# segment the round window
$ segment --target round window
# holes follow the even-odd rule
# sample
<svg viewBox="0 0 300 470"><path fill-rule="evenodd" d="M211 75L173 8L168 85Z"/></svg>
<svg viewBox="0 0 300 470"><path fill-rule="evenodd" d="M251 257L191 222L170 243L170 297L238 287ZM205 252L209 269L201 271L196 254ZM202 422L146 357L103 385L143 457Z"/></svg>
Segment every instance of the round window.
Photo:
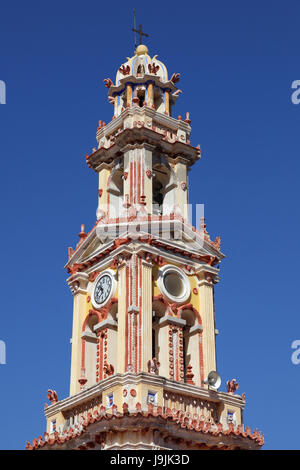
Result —
<svg viewBox="0 0 300 470"><path fill-rule="evenodd" d="M183 302L187 300L190 294L190 284L188 279L186 275L178 268L174 266L168 265L162 268L159 275L158 280L158 285L162 293L168 298L173 301L178 303Z"/></svg>
<svg viewBox="0 0 300 470"><path fill-rule="evenodd" d="M164 278L163 282L166 289L171 295L176 297L180 297L184 294L185 290L185 286L181 277L178 273L172 272L168 272L164 277Z"/></svg>

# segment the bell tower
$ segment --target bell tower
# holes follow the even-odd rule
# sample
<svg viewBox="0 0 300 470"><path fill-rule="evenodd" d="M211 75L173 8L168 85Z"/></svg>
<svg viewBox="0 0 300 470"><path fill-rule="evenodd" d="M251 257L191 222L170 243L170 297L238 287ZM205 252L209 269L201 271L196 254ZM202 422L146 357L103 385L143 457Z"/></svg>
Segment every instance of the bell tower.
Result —
<svg viewBox="0 0 300 470"><path fill-rule="evenodd" d="M51 404L46 406L47 428L44 439L40 437L27 448L104 449L160 449L259 448L263 443L263 435L244 427L243 420L245 397L235 394L239 384L234 380L227 382L227 392L218 391L216 384L208 382L210 372L216 370L216 363L214 289L219 279L219 265L224 256L220 250L220 237L211 240L202 217L199 231L189 222L188 199L189 188L188 172L201 156L200 146L191 146L191 120L188 112L184 119L172 117L172 110L181 91L177 87L180 73L173 73L170 78L166 67L156 56L151 57L146 46L140 43L133 56L119 66L114 83L109 77L104 81L113 110L111 123L99 122L96 134L97 146L86 158L87 166L98 175L97 221L88 234L82 225L76 248L68 248L68 283L74 298L71 365L70 396L59 401L56 392L49 390L48 395Z"/></svg>

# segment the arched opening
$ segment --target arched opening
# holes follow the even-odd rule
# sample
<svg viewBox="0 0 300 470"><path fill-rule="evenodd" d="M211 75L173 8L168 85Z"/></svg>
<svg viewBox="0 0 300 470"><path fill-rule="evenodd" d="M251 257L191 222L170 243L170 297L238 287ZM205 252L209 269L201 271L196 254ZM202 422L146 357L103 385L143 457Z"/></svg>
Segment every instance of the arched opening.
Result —
<svg viewBox="0 0 300 470"><path fill-rule="evenodd" d="M124 189L123 174L123 169L119 163L117 163L111 172L110 176L108 180L107 192L109 193L109 208L111 217L118 217L122 206L123 200Z"/></svg>
<svg viewBox="0 0 300 470"><path fill-rule="evenodd" d="M152 192L153 196L153 213L158 215L162 214L166 214L171 212L174 206L174 196L171 190L176 186L172 184L173 178L173 173L168 163L164 157L158 157L154 158L153 167Z"/></svg>
<svg viewBox="0 0 300 470"><path fill-rule="evenodd" d="M117 368L117 362L118 358L117 354L118 344L118 302L114 302L110 308L107 318L108 321L107 326L107 357L106 361L111 367L112 365L115 372Z"/></svg>
<svg viewBox="0 0 300 470"><path fill-rule="evenodd" d="M186 379L187 365L191 365L192 357L190 337L189 334L191 327L195 325L195 316L193 312L188 310L186 310L182 312L181 318L186 321L186 324L183 329L183 348L184 354L183 358L184 364L184 380L186 383Z"/></svg>
<svg viewBox="0 0 300 470"><path fill-rule="evenodd" d="M144 64L139 64L137 68L137 76L141 76L145 74L145 68Z"/></svg>
<svg viewBox="0 0 300 470"><path fill-rule="evenodd" d="M127 105L127 94L125 90L120 97L120 100L121 108L124 108L125 109Z"/></svg>
<svg viewBox="0 0 300 470"><path fill-rule="evenodd" d="M155 110L159 112L163 112L164 105L163 100L163 91L156 87L154 89L154 104Z"/></svg>
<svg viewBox="0 0 300 470"><path fill-rule="evenodd" d="M157 179L155 179L157 178L153 179L153 212L156 214L162 214L163 210L162 205L163 207L163 186L161 182Z"/></svg>
<svg viewBox="0 0 300 470"><path fill-rule="evenodd" d="M138 89L137 92L137 96L139 100L139 107L143 107L144 106L145 98L145 89Z"/></svg>
<svg viewBox="0 0 300 470"><path fill-rule="evenodd" d="M101 381L109 376L114 374L117 368L118 328L118 305L117 301L114 297L107 307L103 307L102 311L102 315L105 314L94 328L98 338L97 374L97 381Z"/></svg>
<svg viewBox="0 0 300 470"><path fill-rule="evenodd" d="M134 67L134 75L138 77L142 77L145 73L146 69L145 64L146 64L145 60L141 57L139 57L135 60Z"/></svg>
<svg viewBox="0 0 300 470"><path fill-rule="evenodd" d="M194 375L193 380L196 385L201 386L203 377L202 374L201 365L203 361L202 342L202 329L201 320L197 311L191 306L187 306L187 309L183 306L180 310L180 316L186 323L183 329L183 342L184 376L184 381L187 382L187 371L188 366L192 366L192 372Z"/></svg>
<svg viewBox="0 0 300 470"><path fill-rule="evenodd" d="M95 325L98 323L98 316L95 314L93 314L88 316L87 320L86 320L82 334L82 374L87 380L87 387L93 386L96 382L97 353L97 344L98 340L97 335L94 330Z"/></svg>
<svg viewBox="0 0 300 470"><path fill-rule="evenodd" d="M159 320L165 315L166 307L164 303L160 301L156 300L157 301L153 301L152 309L152 359L156 358L158 362L162 363L163 359L161 356L161 344L163 340L162 338L161 331L159 323Z"/></svg>

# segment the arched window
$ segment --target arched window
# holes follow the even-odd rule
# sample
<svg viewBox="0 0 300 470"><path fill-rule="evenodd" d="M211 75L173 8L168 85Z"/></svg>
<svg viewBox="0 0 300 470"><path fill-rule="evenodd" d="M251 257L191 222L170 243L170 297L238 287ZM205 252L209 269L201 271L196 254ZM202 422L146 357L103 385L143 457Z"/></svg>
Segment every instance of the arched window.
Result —
<svg viewBox="0 0 300 470"><path fill-rule="evenodd" d="M190 305L184 306L179 309L180 316L186 323L183 329L184 370L184 381L186 382L187 367L192 365L192 371L194 375L193 380L196 386L202 386L203 375L203 371L201 366L203 362L202 341L202 328L200 316L196 310Z"/></svg>
<svg viewBox="0 0 300 470"><path fill-rule="evenodd" d="M88 316L87 320L86 320L82 334L82 368L84 371L84 375L87 380L87 387L93 386L96 382L97 351L97 335L94 330L95 325L98 323L98 316L95 314L93 314Z"/></svg>
<svg viewBox="0 0 300 470"><path fill-rule="evenodd" d="M144 64L139 64L137 68L137 75L144 75L145 73L145 69Z"/></svg>
<svg viewBox="0 0 300 470"><path fill-rule="evenodd" d="M140 77L144 75L145 73L145 64L143 58L139 57L140 58L137 58L134 64L134 69L133 71L134 75Z"/></svg>

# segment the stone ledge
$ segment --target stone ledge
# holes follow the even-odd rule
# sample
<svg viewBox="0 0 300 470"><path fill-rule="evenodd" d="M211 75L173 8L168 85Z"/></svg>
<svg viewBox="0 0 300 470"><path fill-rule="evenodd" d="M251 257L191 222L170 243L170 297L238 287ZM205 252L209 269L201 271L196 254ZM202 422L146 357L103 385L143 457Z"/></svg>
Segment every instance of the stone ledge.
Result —
<svg viewBox="0 0 300 470"><path fill-rule="evenodd" d="M150 387L152 386L161 387L164 392L171 392L177 394L181 394L191 397L199 398L217 403L224 403L244 409L245 403L239 395L233 395L223 392L219 392L196 386L180 382L170 380L163 377L142 372L137 374L128 372L124 374L118 373L105 379L85 390L79 392L56 403L45 408L45 416L48 418L60 412L64 412L85 402L90 401L112 387L119 386L144 384Z"/></svg>

